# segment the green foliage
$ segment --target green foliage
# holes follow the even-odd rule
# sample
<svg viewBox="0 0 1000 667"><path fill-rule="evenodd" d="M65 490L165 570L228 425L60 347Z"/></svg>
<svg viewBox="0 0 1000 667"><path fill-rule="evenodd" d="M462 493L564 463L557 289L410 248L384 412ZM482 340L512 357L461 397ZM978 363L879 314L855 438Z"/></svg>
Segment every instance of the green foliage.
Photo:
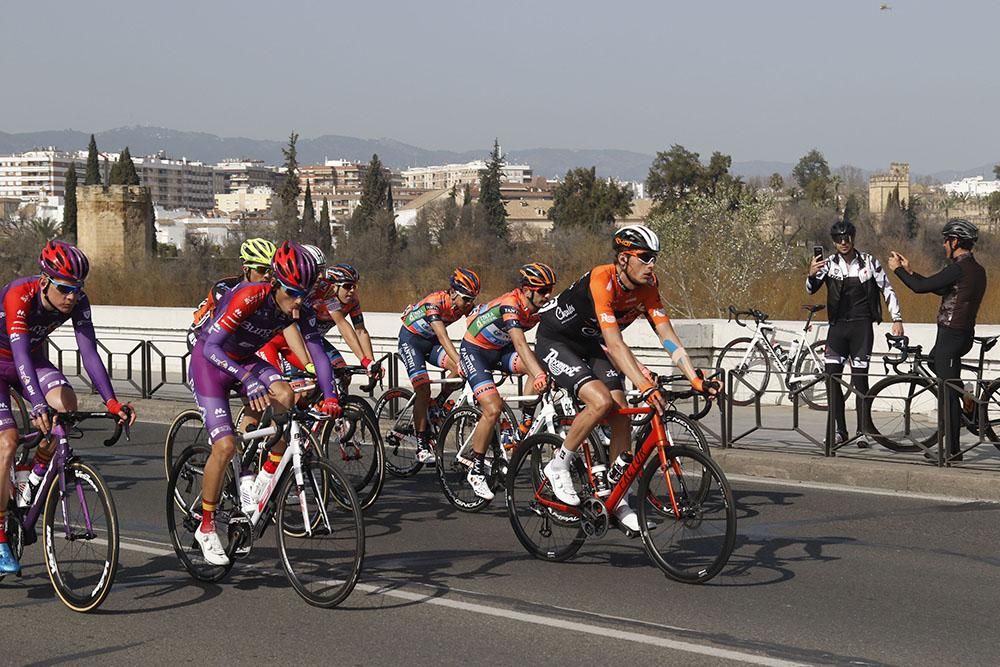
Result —
<svg viewBox="0 0 1000 667"><path fill-rule="evenodd" d="M994 165L993 172L996 179L1000 179L1000 164Z"/></svg>
<svg viewBox="0 0 1000 667"><path fill-rule="evenodd" d="M505 162L501 154L498 139L495 139L494 147L483 171L480 175L480 189L478 207L481 212L485 228L493 237L505 241L509 238L506 209L504 205L501 193L501 183L503 179L502 169Z"/></svg>
<svg viewBox="0 0 1000 667"><path fill-rule="evenodd" d="M656 212L664 213L679 206L688 198L701 194L712 196L721 189L736 194L740 188L730 187L734 185L742 186L740 180L729 173L732 157L715 151L706 166L701 163L699 154L689 150L678 144L674 144L669 150L658 152L650 168L645 185L650 196L656 203Z"/></svg>
<svg viewBox="0 0 1000 667"><path fill-rule="evenodd" d="M107 185L123 185L122 176L122 171L120 162L120 158L116 158L111 168L110 173L107 179Z"/></svg>
<svg viewBox="0 0 1000 667"><path fill-rule="evenodd" d="M802 193L809 202L818 206L828 205L832 200L831 183L831 172L828 164L821 152L815 148L801 158L793 170L792 174Z"/></svg>
<svg viewBox="0 0 1000 667"><path fill-rule="evenodd" d="M319 228L317 237L319 247L326 252L332 247L331 224L331 220L329 206L327 199L324 196L322 204L319 222Z"/></svg>
<svg viewBox="0 0 1000 667"><path fill-rule="evenodd" d="M300 235L302 243L318 244L318 228L316 219L314 206L311 194L311 184L307 182L304 199L304 203L301 221L301 228Z"/></svg>
<svg viewBox="0 0 1000 667"><path fill-rule="evenodd" d="M65 199L61 229L61 237L71 243L76 243L77 233L77 175L75 163L71 163L65 178Z"/></svg>
<svg viewBox="0 0 1000 667"><path fill-rule="evenodd" d="M781 192L784 188L784 180L780 173L774 172L769 178L768 183L768 187L776 193Z"/></svg>
<svg viewBox="0 0 1000 667"><path fill-rule="evenodd" d="M298 199L300 192L296 143L299 135L293 131L289 137L288 145L282 148L284 160L285 174L278 188L277 197L272 197L272 214L277 223L277 243L289 239L295 239L299 237L301 230L298 208Z"/></svg>
<svg viewBox="0 0 1000 667"><path fill-rule="evenodd" d="M353 233L374 224L377 213L387 211L391 201L390 182L387 170L381 162L377 154L373 154L368 166L362 186L362 192L359 204L352 216L349 232Z"/></svg>
<svg viewBox="0 0 1000 667"><path fill-rule="evenodd" d="M858 197L853 193L848 196L845 205L843 215L843 220L846 222L856 223L860 216L861 212L861 207Z"/></svg>
<svg viewBox="0 0 1000 667"><path fill-rule="evenodd" d="M609 229L614 224L615 218L625 217L631 213L632 194L629 188L611 181L596 179L596 167L573 169L567 172L565 177L553 193L553 204L548 213L548 218L553 221L553 227L571 227L586 228L597 231Z"/></svg>
<svg viewBox="0 0 1000 667"><path fill-rule="evenodd" d="M130 155L129 148L126 146L120 155L115 161L112 167L109 182L110 185L140 185L140 180L137 171Z"/></svg>
<svg viewBox="0 0 1000 667"><path fill-rule="evenodd" d="M98 158L98 153L95 138L93 134L90 137L86 167L84 185L100 185L102 182Z"/></svg>
<svg viewBox="0 0 1000 667"><path fill-rule="evenodd" d="M60 226L55 219L48 218L17 218L8 220L0 220L0 284L5 284L17 276L32 275L38 272L37 260L41 248L48 241L59 236Z"/></svg>

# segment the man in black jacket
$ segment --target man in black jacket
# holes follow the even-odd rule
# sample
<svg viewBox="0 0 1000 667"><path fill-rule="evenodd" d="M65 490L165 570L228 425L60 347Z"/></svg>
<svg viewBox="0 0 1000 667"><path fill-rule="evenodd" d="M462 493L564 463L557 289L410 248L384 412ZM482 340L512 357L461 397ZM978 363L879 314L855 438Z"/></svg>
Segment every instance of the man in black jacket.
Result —
<svg viewBox="0 0 1000 667"><path fill-rule="evenodd" d="M966 219L955 218L948 221L942 231L943 243L949 264L935 275L925 277L910 269L908 259L894 251L890 253L889 266L905 285L917 293L933 292L943 297L937 318L937 335L931 355L934 360L934 369L939 378L950 382L946 385L950 423L950 430L945 434L949 461L962 461L959 439L960 428L960 393L954 385L960 376L962 356L971 350L977 314L985 293L987 281L985 269L975 261L972 250L978 238L978 228ZM938 460L937 451L927 450L924 457L934 461Z"/></svg>
<svg viewBox="0 0 1000 667"><path fill-rule="evenodd" d="M868 370L874 342L874 323L882 321L881 298L885 300L893 321L892 335L903 335L902 317L896 295L880 263L871 255L858 251L854 244L856 229L850 221L836 221L831 228L831 237L837 249L836 253L826 258L819 256L813 258L806 283L806 290L813 295L825 284L827 288L827 309L830 325L825 353L825 371L840 378L848 358L851 365L851 383L855 390L858 425L857 445L861 448L870 446L864 434L870 430L864 420L867 396L869 391ZM843 390L839 382L834 382L829 400L836 424L836 444L841 444L848 439Z"/></svg>

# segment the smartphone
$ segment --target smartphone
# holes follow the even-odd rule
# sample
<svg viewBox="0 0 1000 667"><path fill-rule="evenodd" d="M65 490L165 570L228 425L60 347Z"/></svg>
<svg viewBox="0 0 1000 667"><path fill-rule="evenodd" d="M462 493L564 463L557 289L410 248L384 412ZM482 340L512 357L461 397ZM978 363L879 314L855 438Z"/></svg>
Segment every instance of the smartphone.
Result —
<svg viewBox="0 0 1000 667"><path fill-rule="evenodd" d="M814 257L818 258L822 258L825 254L823 246L819 245L813 245L813 253Z"/></svg>

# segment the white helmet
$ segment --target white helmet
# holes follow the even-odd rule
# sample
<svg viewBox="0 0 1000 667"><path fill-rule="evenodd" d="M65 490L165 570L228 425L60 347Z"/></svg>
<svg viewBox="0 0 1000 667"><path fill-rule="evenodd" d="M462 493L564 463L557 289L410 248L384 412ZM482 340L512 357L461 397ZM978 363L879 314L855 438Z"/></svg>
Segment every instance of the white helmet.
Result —
<svg viewBox="0 0 1000 667"><path fill-rule="evenodd" d="M326 259L322 250L315 245L303 244L303 248L312 256L316 263L318 268L318 272L322 272L326 266Z"/></svg>
<svg viewBox="0 0 1000 667"><path fill-rule="evenodd" d="M617 230L614 236L614 249L616 253L629 250L639 250L650 251L656 253L660 252L660 244L657 235L650 229L644 225L627 225Z"/></svg>

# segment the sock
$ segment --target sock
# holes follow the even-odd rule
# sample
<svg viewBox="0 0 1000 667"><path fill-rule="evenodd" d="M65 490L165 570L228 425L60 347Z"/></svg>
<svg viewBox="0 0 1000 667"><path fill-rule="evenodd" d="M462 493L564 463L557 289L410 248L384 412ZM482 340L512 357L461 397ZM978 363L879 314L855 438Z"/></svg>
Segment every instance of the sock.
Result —
<svg viewBox="0 0 1000 667"><path fill-rule="evenodd" d="M202 508L202 521L200 529L203 532L214 532L215 528L214 523L214 516L218 501L208 501L203 499Z"/></svg>
<svg viewBox="0 0 1000 667"><path fill-rule="evenodd" d="M283 455L277 454L273 452L269 452L268 458L262 466L263 471L272 475L276 472L278 465Z"/></svg>
<svg viewBox="0 0 1000 667"><path fill-rule="evenodd" d="M574 451L566 449L565 447L559 447L561 448L554 453L551 465L554 469L558 470L567 471L572 463L576 455Z"/></svg>
<svg viewBox="0 0 1000 667"><path fill-rule="evenodd" d="M472 463L472 473L478 475L485 475L485 454L476 452L473 452L471 457Z"/></svg>
<svg viewBox="0 0 1000 667"><path fill-rule="evenodd" d="M6 509L0 509L0 543L7 543L7 537L5 529Z"/></svg>
<svg viewBox="0 0 1000 667"><path fill-rule="evenodd" d="M417 434L418 440L420 441L421 445L430 448L431 435L431 431L428 429Z"/></svg>

